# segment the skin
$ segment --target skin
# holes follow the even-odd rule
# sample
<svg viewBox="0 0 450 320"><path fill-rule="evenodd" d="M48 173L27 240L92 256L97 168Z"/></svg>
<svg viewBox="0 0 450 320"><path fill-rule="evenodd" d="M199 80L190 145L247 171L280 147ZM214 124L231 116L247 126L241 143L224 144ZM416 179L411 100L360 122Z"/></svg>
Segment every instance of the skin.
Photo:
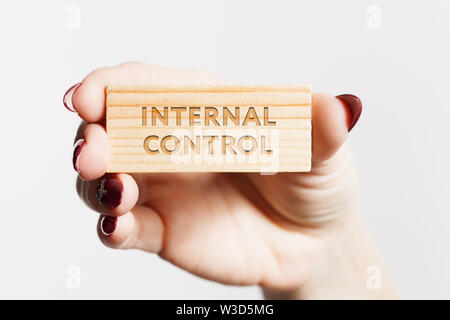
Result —
<svg viewBox="0 0 450 320"><path fill-rule="evenodd" d="M348 133L349 114L343 102L329 94L313 94L313 146L312 169L310 173L284 173L269 175L239 173L141 174L115 174L123 182L124 190L121 204L116 209L107 209L98 202L95 195L97 184L104 175L108 163L109 149L104 125L105 115L105 88L108 84L221 83L227 82L214 75L194 71L170 69L142 63L127 63L116 66L97 69L88 75L73 95L72 102L82 121L75 139L83 138L87 141L79 156L78 196L91 208L100 214L118 217L117 226L113 234L106 236L97 227L100 240L108 247L120 249L138 249L153 253L189 272L207 279L233 285L260 285L266 298L391 298L395 296L379 259L369 240L360 218L357 176L350 153L345 143ZM372 290L367 287L367 268L373 264L380 269L381 288Z"/></svg>

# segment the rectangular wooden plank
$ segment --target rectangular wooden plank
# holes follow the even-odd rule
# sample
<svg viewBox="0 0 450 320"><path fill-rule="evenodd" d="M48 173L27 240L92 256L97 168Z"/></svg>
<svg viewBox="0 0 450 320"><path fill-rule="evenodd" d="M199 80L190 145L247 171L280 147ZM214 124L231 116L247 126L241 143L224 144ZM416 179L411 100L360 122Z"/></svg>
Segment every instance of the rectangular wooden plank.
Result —
<svg viewBox="0 0 450 320"><path fill-rule="evenodd" d="M110 146L110 161L107 172L299 172L309 171L311 166L311 90L309 86L225 86L109 86L106 91L107 95L106 105L107 133Z"/></svg>

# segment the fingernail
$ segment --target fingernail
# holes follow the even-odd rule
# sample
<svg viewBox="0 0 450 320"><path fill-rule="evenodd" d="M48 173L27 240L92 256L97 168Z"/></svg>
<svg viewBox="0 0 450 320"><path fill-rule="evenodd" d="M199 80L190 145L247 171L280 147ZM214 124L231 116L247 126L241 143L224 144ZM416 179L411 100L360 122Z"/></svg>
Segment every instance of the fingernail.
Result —
<svg viewBox="0 0 450 320"><path fill-rule="evenodd" d="M359 119L362 112L362 105L361 101L357 96L349 94L343 94L335 97L339 99L345 103L349 112L350 116L348 118L348 132L350 132L354 126L355 126Z"/></svg>
<svg viewBox="0 0 450 320"><path fill-rule="evenodd" d="M82 82L78 83L69 88L64 95L63 99L63 103L66 108L67 109L72 112L77 112L72 103L72 98L73 94L76 90L81 84L81 83Z"/></svg>
<svg viewBox="0 0 450 320"><path fill-rule="evenodd" d="M97 187L97 191L96 195L98 202L109 209L113 209L120 205L122 199L123 187L122 183L119 179L115 178L105 178L100 181Z"/></svg>
<svg viewBox="0 0 450 320"><path fill-rule="evenodd" d="M115 231L117 224L117 219L116 217L104 216L103 217L101 221L100 226L102 232L105 236L109 236Z"/></svg>
<svg viewBox="0 0 450 320"><path fill-rule="evenodd" d="M78 163L79 159L79 154L80 156L81 151L85 144L86 144L85 139L80 139L74 144L73 155L73 166L76 172L77 170L78 174L80 172Z"/></svg>

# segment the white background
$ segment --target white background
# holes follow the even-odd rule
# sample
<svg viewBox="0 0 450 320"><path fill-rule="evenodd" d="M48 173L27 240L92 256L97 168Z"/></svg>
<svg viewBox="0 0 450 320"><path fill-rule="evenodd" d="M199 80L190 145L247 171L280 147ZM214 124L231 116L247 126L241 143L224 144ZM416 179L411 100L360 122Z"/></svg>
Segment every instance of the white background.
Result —
<svg viewBox="0 0 450 320"><path fill-rule="evenodd" d="M136 251L116 251L103 247L98 240L95 231L97 216L78 200L74 186L76 176L71 163L73 137L79 122L77 116L66 111L61 102L64 91L96 67L132 60L140 60L167 66L193 68L220 73L238 82L251 83L311 84L314 90L336 94L351 93L360 96L364 104L363 116L349 138L359 168L362 192L363 214L401 296L405 298L450 298L450 154L449 147L450 127L449 85L450 81L450 4L449 0L417 1L368 0L328 1L309 0L287 1L81 1L2 1L0 11L0 136L1 142L0 175L0 298L260 298L257 287L238 288L225 286L199 279L166 263L156 256ZM75 277L81 281L79 288L70 286ZM80 13L80 25L73 21L78 9ZM379 8L381 26L374 16Z"/></svg>

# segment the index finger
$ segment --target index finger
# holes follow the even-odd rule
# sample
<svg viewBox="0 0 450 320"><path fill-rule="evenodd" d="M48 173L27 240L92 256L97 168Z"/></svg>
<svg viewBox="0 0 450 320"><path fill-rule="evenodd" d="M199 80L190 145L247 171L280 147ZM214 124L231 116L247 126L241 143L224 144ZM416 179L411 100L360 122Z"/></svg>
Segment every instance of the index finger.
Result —
<svg viewBox="0 0 450 320"><path fill-rule="evenodd" d="M76 89L72 96L72 105L82 119L88 122L99 122L105 119L105 107L106 95L105 90L108 85L114 78L114 71L113 67L105 67L95 70L87 75L80 85Z"/></svg>
<svg viewBox="0 0 450 320"><path fill-rule="evenodd" d="M180 70L157 66L145 63L135 62L128 62L116 66L99 68L89 73L79 86L75 88L71 99L73 108L77 111L80 117L87 122L102 122L105 118L106 87L109 85L121 83L121 85L140 84L203 84L222 83L227 81L213 74L188 70Z"/></svg>

